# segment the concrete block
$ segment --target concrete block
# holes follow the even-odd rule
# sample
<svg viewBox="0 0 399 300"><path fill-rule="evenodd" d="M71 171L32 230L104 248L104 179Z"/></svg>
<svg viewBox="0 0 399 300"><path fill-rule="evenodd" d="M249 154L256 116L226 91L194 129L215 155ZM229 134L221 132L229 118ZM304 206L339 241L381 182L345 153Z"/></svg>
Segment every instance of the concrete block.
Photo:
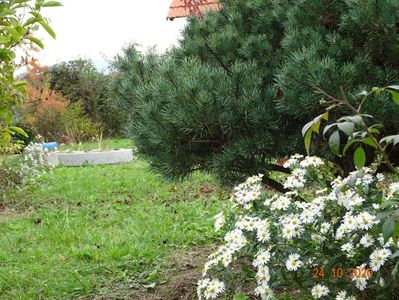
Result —
<svg viewBox="0 0 399 300"><path fill-rule="evenodd" d="M54 162L61 164L68 166L80 166L84 164L98 165L105 164L113 164L126 163L132 161L133 157L132 149L119 149L121 150L103 151L92 151L88 152L78 151L67 153L56 153L58 158L54 158Z"/></svg>

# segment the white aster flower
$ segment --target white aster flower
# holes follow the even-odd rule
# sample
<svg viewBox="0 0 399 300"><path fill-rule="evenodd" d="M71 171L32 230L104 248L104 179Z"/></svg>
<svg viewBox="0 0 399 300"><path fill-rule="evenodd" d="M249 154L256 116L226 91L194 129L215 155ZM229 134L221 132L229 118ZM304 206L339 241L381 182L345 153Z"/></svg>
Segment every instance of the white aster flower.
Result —
<svg viewBox="0 0 399 300"><path fill-rule="evenodd" d="M329 293L329 289L327 287L320 284L317 284L312 288L311 293L314 298L319 299L323 297L323 296L327 296Z"/></svg>
<svg viewBox="0 0 399 300"><path fill-rule="evenodd" d="M245 228L248 231L253 231L257 228L257 224L259 220L258 218L247 217L246 219Z"/></svg>
<svg viewBox="0 0 399 300"><path fill-rule="evenodd" d="M385 176L383 174L379 173L375 175L377 176L376 177L379 183L380 181L380 183L383 182L385 180Z"/></svg>
<svg viewBox="0 0 399 300"><path fill-rule="evenodd" d="M381 276L378 283L381 287L384 287L385 285L385 281Z"/></svg>
<svg viewBox="0 0 399 300"><path fill-rule="evenodd" d="M355 283L357 288L362 291L366 289L367 283L367 279L365 278L356 278L356 277L352 279Z"/></svg>
<svg viewBox="0 0 399 300"><path fill-rule="evenodd" d="M303 155L297 154L296 154L292 156L284 163L283 167L286 168L290 168L296 164L297 164L299 160L303 158Z"/></svg>
<svg viewBox="0 0 399 300"><path fill-rule="evenodd" d="M312 167L317 167L323 165L324 163L319 157L311 156L306 156L304 160L300 162L300 166L303 168Z"/></svg>
<svg viewBox="0 0 399 300"><path fill-rule="evenodd" d="M329 230L331 228L331 224L330 224L327 222L323 222L320 226L320 231L322 234L326 234Z"/></svg>
<svg viewBox="0 0 399 300"><path fill-rule="evenodd" d="M366 230L368 230L373 227L373 226L376 222L376 217L367 212L362 212L358 215L357 216L357 224L359 228Z"/></svg>
<svg viewBox="0 0 399 300"><path fill-rule="evenodd" d="M372 270L376 272L377 271L383 266L388 258L392 253L389 249L385 248L381 249L378 249L374 250L370 256L370 266L372 269Z"/></svg>
<svg viewBox="0 0 399 300"><path fill-rule="evenodd" d="M269 261L271 257L271 255L269 251L267 250L260 250L257 255L255 261L254 259L253 265L256 267L258 267L262 265L266 265Z"/></svg>
<svg viewBox="0 0 399 300"><path fill-rule="evenodd" d="M206 299L216 299L220 294L224 292L225 288L225 284L217 279L212 279L207 285L204 291L204 295Z"/></svg>
<svg viewBox="0 0 399 300"><path fill-rule="evenodd" d="M271 210L287 210L289 207L291 203L291 199L288 197L284 195L283 195L279 197L271 204Z"/></svg>
<svg viewBox="0 0 399 300"><path fill-rule="evenodd" d="M214 217L215 221L214 228L215 226L215 231L218 231L224 226L225 222L225 218L223 212L220 213L215 216Z"/></svg>
<svg viewBox="0 0 399 300"><path fill-rule="evenodd" d="M299 260L300 256L297 254L290 254L286 262L286 266L287 270L292 271L297 271L303 264L304 263Z"/></svg>
<svg viewBox="0 0 399 300"><path fill-rule="evenodd" d="M379 210L381 207L381 205L376 203L373 203L372 205L375 210Z"/></svg>
<svg viewBox="0 0 399 300"><path fill-rule="evenodd" d="M327 238L319 234L314 234L316 233L312 234L311 235L311 239L316 242L318 243L325 242L323 241L327 240Z"/></svg>
<svg viewBox="0 0 399 300"><path fill-rule="evenodd" d="M239 250L245 246L248 242L245 236L241 230L237 229L234 230L229 232L228 232L225 237L225 240L228 244L229 248L235 250Z"/></svg>
<svg viewBox="0 0 399 300"><path fill-rule="evenodd" d="M399 182L394 182L396 183L393 183L389 185L389 189L391 194L398 194L399 192Z"/></svg>
<svg viewBox="0 0 399 300"><path fill-rule="evenodd" d="M360 244L365 247L367 248L373 245L375 240L374 239L370 234L365 234L365 236L364 234L360 240Z"/></svg>
<svg viewBox="0 0 399 300"><path fill-rule="evenodd" d="M224 267L228 267L231 263L233 259L233 252L229 250L228 250L221 255L221 260L223 264Z"/></svg>
<svg viewBox="0 0 399 300"><path fill-rule="evenodd" d="M347 252L345 253L350 255L352 252L354 248L353 244L350 242L348 242L346 243L341 246L341 250L344 252Z"/></svg>
<svg viewBox="0 0 399 300"><path fill-rule="evenodd" d="M263 243L270 240L270 234L269 230L265 229L258 229L257 232L257 237L258 241Z"/></svg>
<svg viewBox="0 0 399 300"><path fill-rule="evenodd" d="M273 292L267 284L261 284L256 287L255 292L256 295L261 297L262 300L270 300L274 298Z"/></svg>
<svg viewBox="0 0 399 300"><path fill-rule="evenodd" d="M287 178L284 184L284 188L289 189L294 189L292 190L300 189L304 187L306 182L305 173L306 175L306 170L302 169L295 169L292 171L292 175Z"/></svg>
<svg viewBox="0 0 399 300"><path fill-rule="evenodd" d="M348 210L352 211L355 207L362 205L362 203L366 200L358 195L358 194L351 190L348 190L344 192L340 192L337 196L338 196L338 203L339 205L344 207Z"/></svg>
<svg viewBox="0 0 399 300"><path fill-rule="evenodd" d="M269 268L265 265L260 265L257 272L256 277L258 284L267 284L270 280L270 272Z"/></svg>
<svg viewBox="0 0 399 300"><path fill-rule="evenodd" d="M282 230L282 234L284 238L288 240L293 238L296 234L296 232L294 226L290 225L285 225Z"/></svg>
<svg viewBox="0 0 399 300"><path fill-rule="evenodd" d="M313 210L309 209L304 209L300 216L300 220L304 223L306 224L310 224L314 222L316 217L316 216Z"/></svg>
<svg viewBox="0 0 399 300"><path fill-rule="evenodd" d="M344 291L340 291L337 295L335 299L338 300L346 300L347 294L347 292L343 290Z"/></svg>

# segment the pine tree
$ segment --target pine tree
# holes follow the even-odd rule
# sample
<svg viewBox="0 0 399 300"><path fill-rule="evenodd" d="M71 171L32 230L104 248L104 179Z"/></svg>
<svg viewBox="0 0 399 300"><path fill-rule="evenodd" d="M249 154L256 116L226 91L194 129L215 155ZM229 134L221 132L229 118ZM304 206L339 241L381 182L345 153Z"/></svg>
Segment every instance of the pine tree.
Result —
<svg viewBox="0 0 399 300"><path fill-rule="evenodd" d="M287 170L273 163L275 157L285 155L297 147L298 140L293 140L295 145L289 144L290 129L278 115L274 105L273 70L278 66L279 48L277 41L282 37L282 29L275 20L270 9L272 1L249 1L248 3L237 1L220 13L210 13L202 22L193 17L184 34L181 46L163 57L159 57L157 63L138 55L133 48L125 50L125 56L118 59L116 64L119 74L116 87L123 103L131 103L130 109L132 110L129 132L140 151L148 157L153 167L168 177L185 177L195 170L214 171L225 182L236 181L255 173L267 173L272 169ZM253 25L251 20L257 11L265 11ZM281 189L278 184L265 177L269 184Z"/></svg>
<svg viewBox="0 0 399 300"><path fill-rule="evenodd" d="M348 93L355 94L374 85L384 86L398 81L398 35L399 13L397 1L339 1L239 0L223 1L222 11L208 13L203 20L191 18L179 46L163 56L154 57L139 54L134 47L126 49L124 56L118 58L116 66L118 72L116 90L121 102L125 104L123 111L130 111L128 132L141 152L149 159L153 167L168 177L183 177L199 169L216 173L224 182L232 182L257 173L268 173L272 170L287 171L273 163L276 159L294 152L304 152L302 138L300 133L302 126L324 109L318 88L337 96L342 85ZM399 128L399 115L391 117L394 111L391 102L378 98L367 109L390 130ZM265 175L265 182L277 188L282 188ZM321 146L317 148L317 154L326 155Z"/></svg>

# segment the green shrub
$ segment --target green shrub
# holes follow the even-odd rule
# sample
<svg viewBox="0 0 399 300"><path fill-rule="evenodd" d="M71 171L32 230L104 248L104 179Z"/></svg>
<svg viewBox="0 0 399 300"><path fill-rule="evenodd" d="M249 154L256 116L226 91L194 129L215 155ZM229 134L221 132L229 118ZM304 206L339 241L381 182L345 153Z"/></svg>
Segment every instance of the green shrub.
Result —
<svg viewBox="0 0 399 300"><path fill-rule="evenodd" d="M88 117L83 114L83 109L81 103L77 102L78 103L73 103L68 106L63 115L61 121L64 128L64 133L61 137L62 141L68 143L77 143L88 140L92 139L99 134L100 130L100 126L93 123Z"/></svg>
<svg viewBox="0 0 399 300"><path fill-rule="evenodd" d="M17 155L0 157L0 201L2 199L5 189L12 188L18 188L23 184L28 182L32 183L38 175L49 170L51 165L48 152L43 149L43 145L39 143L31 143L25 148L21 154ZM19 147L15 148L19 150Z"/></svg>

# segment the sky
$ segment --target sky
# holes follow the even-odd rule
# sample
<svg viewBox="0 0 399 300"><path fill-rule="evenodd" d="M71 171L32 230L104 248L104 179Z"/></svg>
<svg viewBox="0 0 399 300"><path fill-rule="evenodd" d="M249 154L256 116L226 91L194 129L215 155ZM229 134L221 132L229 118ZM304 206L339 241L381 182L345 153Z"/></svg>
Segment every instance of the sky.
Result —
<svg viewBox="0 0 399 300"><path fill-rule="evenodd" d="M167 22L166 17L171 0L58 0L63 3L64 7L50 7L43 10L42 14L49 19L52 27L57 35L56 41L42 32L38 33L45 45L45 49L37 55L42 65L50 65L60 62L78 58L90 58L101 69L106 66L106 60L115 56L123 47L132 42L138 43L146 48L156 46L159 53L164 51L177 43L185 23L185 19L177 19Z"/></svg>

